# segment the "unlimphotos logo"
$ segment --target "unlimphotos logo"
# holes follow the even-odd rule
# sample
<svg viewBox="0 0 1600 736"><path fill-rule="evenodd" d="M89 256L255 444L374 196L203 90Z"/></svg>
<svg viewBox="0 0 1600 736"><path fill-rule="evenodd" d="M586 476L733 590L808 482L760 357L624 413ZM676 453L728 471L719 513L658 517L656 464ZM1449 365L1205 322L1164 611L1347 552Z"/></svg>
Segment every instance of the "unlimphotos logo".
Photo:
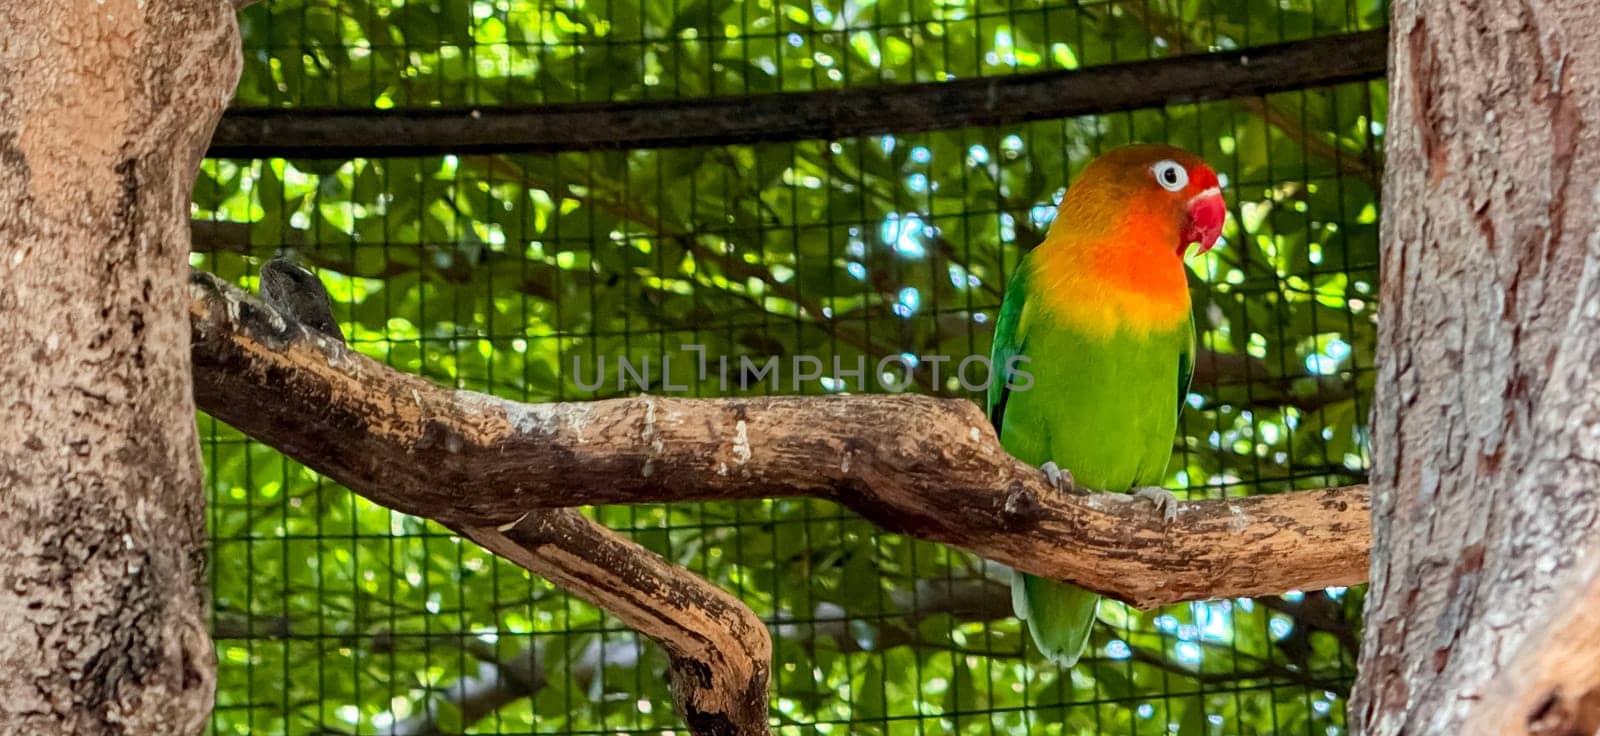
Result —
<svg viewBox="0 0 1600 736"><path fill-rule="evenodd" d="M711 356L704 345L688 344L678 346L682 360L675 361L670 353L633 359L621 355L608 360L602 355L587 357L573 355L571 378L580 391L597 391L613 386L617 392L635 390L657 393L688 393L694 384L704 384L714 378L719 391L747 391L764 387L774 392L800 392L814 382L829 391L866 391L870 382L882 391L899 392L909 388L925 365L930 385L941 386L952 375L964 391L984 392L997 380L1004 380L1008 390L1024 391L1033 387L1033 376L1024 368L1031 359L1020 354L1009 358L998 375L988 355L966 355L959 360L947 355L892 354L878 359L869 372L867 356L856 356L852 365L835 355L829 362L810 354L779 356Z"/></svg>

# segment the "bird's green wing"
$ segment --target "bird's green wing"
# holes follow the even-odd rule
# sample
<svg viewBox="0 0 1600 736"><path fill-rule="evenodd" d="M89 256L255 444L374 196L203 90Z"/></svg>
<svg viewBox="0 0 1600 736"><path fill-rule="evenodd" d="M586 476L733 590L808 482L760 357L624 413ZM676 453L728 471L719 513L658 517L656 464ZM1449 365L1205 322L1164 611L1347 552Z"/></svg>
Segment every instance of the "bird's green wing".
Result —
<svg viewBox="0 0 1600 736"><path fill-rule="evenodd" d="M1177 357L1178 361L1177 379L1178 385L1176 410L1180 420L1191 387L1194 369L1195 356L1197 351L1194 315L1191 310L1189 321L1188 337L1185 347L1181 349Z"/></svg>
<svg viewBox="0 0 1600 736"><path fill-rule="evenodd" d="M1016 356L1024 354L1025 337L1022 333L1022 317L1026 302L1026 293L1025 267L1019 266L1006 290L1002 305L996 321L993 345L991 351L991 377L987 393L989 417L997 432L1001 429L1006 404L1011 392L1007 387L1010 382L1011 374L1008 367Z"/></svg>

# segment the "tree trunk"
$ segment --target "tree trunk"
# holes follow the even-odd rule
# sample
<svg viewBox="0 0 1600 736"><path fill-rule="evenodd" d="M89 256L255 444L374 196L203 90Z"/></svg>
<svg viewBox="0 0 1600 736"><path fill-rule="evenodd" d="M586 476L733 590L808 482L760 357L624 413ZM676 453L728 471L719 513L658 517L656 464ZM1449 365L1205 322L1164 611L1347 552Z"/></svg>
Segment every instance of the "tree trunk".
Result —
<svg viewBox="0 0 1600 736"><path fill-rule="evenodd" d="M1500 676L1529 649L1556 648L1592 661L1600 657L1600 638L1547 635L1572 630L1559 605L1589 586L1595 553L1600 471L1600 206L1600 149L1595 144L1600 125L1600 5L1586 0L1428 0L1396 3L1393 24L1378 385L1373 418L1374 541L1364 644L1352 714L1368 734L1454 734L1537 688L1545 688L1503 733L1593 733L1593 683ZM1573 718L1551 718L1566 705Z"/></svg>
<svg viewBox="0 0 1600 736"><path fill-rule="evenodd" d="M0 267L0 702L0 731L33 734L172 734L197 732L205 725L213 698L214 658L204 623L199 586L204 535L186 312L189 202L200 156L236 82L240 63L234 11L226 0L32 0L0 3Z"/></svg>

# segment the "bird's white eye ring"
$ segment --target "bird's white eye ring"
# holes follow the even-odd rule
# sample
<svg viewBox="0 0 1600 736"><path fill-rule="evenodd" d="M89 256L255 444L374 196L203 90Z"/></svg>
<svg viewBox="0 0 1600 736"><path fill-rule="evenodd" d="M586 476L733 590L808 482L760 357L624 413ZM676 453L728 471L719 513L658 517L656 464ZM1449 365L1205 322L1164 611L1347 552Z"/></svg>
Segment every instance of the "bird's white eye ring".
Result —
<svg viewBox="0 0 1600 736"><path fill-rule="evenodd" d="M1180 191L1187 186L1189 178L1187 171L1183 166L1173 160L1162 160L1152 166L1151 171L1155 179L1164 189L1174 192Z"/></svg>

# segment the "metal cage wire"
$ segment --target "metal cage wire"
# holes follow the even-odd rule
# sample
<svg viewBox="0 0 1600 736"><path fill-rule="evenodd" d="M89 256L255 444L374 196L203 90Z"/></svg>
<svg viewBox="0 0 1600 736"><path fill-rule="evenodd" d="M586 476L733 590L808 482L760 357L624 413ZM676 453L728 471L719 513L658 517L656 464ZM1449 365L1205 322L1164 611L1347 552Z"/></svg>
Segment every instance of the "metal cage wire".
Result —
<svg viewBox="0 0 1600 736"><path fill-rule="evenodd" d="M1361 481L1375 324L1377 191L1385 89L1379 80L1251 98L984 128L674 149L342 159L207 159L195 192L195 265L251 287L260 260L283 251L320 270L352 346L390 365L443 383L528 401L583 400L633 392L636 386L581 388L600 359L690 363L694 344L710 355L839 358L984 354L1007 275L1042 234L1071 175L1100 149L1133 140L1164 140L1201 152L1223 175L1231 212L1223 246L1190 264L1203 350L1168 484L1198 499ZM1340 734L1357 651L1360 590L1187 604L1146 613L1107 603L1086 660L1070 673L1043 666L1010 613L1005 573L966 553L886 533L825 501L775 500L595 508L594 517L734 593L768 622L774 637L772 721L776 733ZM377 507L205 416L200 419L210 492L211 578L220 673L213 733L455 733L552 734L680 733L658 650L604 614L431 524ZM1160 41L1165 2L1015 3L1001 9L817 2L809 5L460 3L464 18L432 17L427 3L272 3L245 11L247 67L240 106L387 106L631 100L814 89L1047 69L1066 45L1078 65L1372 28L1385 9L1350 3L1209 2L1186 11L1214 36ZM621 78L551 86L572 58L626 69ZM914 50L900 67L852 41L863 34L903 39ZM912 390L968 396L960 385L917 358ZM817 380L775 391L820 394L850 388ZM701 397L725 393L714 377L683 389ZM816 61L830 39L840 47L833 67ZM526 16L524 42L502 40ZM1254 35L1224 32L1241 16Z"/></svg>

